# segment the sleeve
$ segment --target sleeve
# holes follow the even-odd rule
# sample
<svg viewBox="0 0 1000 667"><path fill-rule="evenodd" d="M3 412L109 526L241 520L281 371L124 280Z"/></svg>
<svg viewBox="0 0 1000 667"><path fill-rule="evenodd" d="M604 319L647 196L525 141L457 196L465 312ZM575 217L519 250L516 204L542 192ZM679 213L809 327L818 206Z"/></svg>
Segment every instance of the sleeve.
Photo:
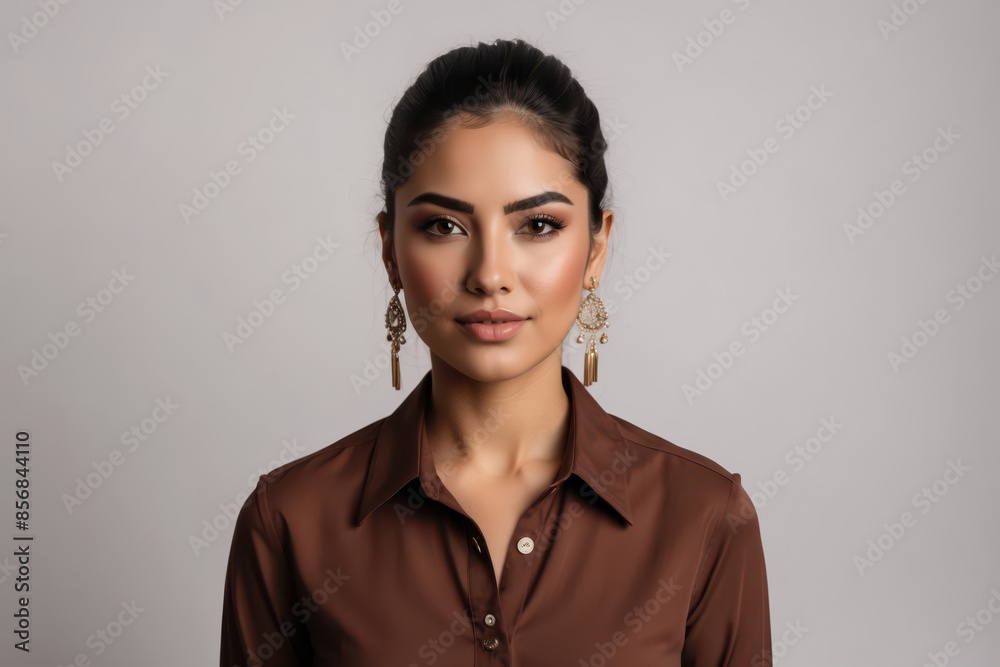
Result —
<svg viewBox="0 0 1000 667"><path fill-rule="evenodd" d="M741 484L740 475L734 472L732 486L724 514L710 539L702 558L693 590L682 654L682 666L689 667L772 667L771 633L766 570L759 523L753 503Z"/></svg>
<svg viewBox="0 0 1000 667"><path fill-rule="evenodd" d="M225 579L221 631L221 667L299 667L312 664L311 647L306 626L293 617L296 610L293 599L294 587L289 577L287 563L268 510L265 479L262 474L255 489L246 500L236 519Z"/></svg>

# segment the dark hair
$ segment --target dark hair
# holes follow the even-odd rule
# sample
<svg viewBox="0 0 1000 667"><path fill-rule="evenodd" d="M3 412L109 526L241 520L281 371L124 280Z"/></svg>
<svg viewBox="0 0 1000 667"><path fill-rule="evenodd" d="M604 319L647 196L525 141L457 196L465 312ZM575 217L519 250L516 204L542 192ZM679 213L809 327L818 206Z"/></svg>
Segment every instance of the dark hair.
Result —
<svg viewBox="0 0 1000 667"><path fill-rule="evenodd" d="M512 114L533 132L542 145L571 162L577 179L589 192L589 220L593 234L601 229L608 179L604 156L608 146L602 133L598 111L568 67L559 60L520 39L508 40L497 39L491 44L484 43L456 48L432 60L396 104L385 134L381 184L385 205L387 230L393 229L395 193L453 126L482 127L498 120L505 114Z"/></svg>

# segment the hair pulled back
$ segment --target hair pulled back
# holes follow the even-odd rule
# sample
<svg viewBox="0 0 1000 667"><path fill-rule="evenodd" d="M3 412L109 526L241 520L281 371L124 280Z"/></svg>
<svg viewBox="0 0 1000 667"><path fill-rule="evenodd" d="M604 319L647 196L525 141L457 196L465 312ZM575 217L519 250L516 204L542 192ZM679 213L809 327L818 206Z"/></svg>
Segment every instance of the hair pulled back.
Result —
<svg viewBox="0 0 1000 667"><path fill-rule="evenodd" d="M431 60L396 105L385 133L381 183L388 231L393 229L395 192L446 137L449 130L456 126L474 128L488 125L510 115L532 132L542 146L557 153L573 165L576 179L588 190L589 223L593 234L601 229L608 179L604 156L608 147L601 130L598 110L565 64L520 39L497 41L456 48Z"/></svg>

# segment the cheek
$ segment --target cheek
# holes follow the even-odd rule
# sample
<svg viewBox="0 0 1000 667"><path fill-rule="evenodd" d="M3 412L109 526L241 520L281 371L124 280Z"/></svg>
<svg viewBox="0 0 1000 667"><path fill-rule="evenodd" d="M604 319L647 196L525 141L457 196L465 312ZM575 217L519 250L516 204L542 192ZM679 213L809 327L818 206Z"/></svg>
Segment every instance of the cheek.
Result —
<svg viewBox="0 0 1000 667"><path fill-rule="evenodd" d="M406 286L406 302L408 309L414 312L436 313L453 298L454 290L447 289L449 285L454 285L455 277L449 270L449 264L439 261L432 261L432 256L412 253L405 257L397 256L403 281Z"/></svg>
<svg viewBox="0 0 1000 667"><path fill-rule="evenodd" d="M578 253L568 253L549 258L544 262L536 264L524 277L524 282L532 296L540 308L540 313L574 313L578 310L585 265L585 256Z"/></svg>

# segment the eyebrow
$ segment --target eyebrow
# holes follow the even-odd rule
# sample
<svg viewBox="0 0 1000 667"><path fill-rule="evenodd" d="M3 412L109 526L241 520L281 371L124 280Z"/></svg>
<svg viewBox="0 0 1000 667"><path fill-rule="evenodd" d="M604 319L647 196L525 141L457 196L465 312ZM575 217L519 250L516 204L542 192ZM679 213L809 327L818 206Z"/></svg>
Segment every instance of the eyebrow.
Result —
<svg viewBox="0 0 1000 667"><path fill-rule="evenodd" d="M504 214L537 207L552 201L573 204L569 198L559 192L548 191L543 193L512 202L504 206ZM431 203L446 208L470 214L474 214L474 207L471 203L432 192L427 192L416 197L406 206L412 206L422 203Z"/></svg>

